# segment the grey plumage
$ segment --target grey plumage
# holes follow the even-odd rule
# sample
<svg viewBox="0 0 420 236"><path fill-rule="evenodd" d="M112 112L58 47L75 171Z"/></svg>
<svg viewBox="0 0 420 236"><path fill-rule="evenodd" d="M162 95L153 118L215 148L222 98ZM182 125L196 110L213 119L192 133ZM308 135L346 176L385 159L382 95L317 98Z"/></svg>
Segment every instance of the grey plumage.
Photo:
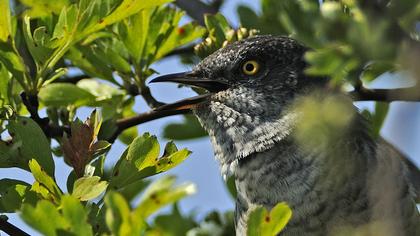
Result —
<svg viewBox="0 0 420 236"><path fill-rule="evenodd" d="M420 220L414 200L414 190L408 179L406 166L398 157L398 153L383 142L374 140L369 134L369 125L355 110L350 99L345 96L324 90L313 95L313 91L323 88L327 80L323 78L312 78L303 74L306 64L302 58L306 48L294 40L286 37L258 36L231 44L219 50L205 59L195 67L192 73L195 77L217 80L227 84L226 88L212 94L205 100L195 105L193 111L209 134L214 148L215 156L221 166L223 176L234 175L238 194L236 209L236 235L246 235L247 214L258 204L270 208L282 201L287 202L293 211L292 218L281 235L383 235L420 235L419 226ZM348 112L346 122L339 130L327 130L326 134L335 134L325 138L322 130L308 137L303 132L304 140L299 135L299 127L306 124L307 111L297 108L308 95L313 100L332 102L338 101ZM246 75L241 70L243 63L248 60L256 60L261 67L256 75Z"/></svg>

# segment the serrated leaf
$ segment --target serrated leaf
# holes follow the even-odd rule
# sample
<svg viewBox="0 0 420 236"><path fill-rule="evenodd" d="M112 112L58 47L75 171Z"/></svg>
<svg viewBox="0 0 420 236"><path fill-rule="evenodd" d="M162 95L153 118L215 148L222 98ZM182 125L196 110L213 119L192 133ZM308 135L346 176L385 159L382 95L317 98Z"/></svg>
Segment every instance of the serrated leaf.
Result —
<svg viewBox="0 0 420 236"><path fill-rule="evenodd" d="M171 176L166 176L154 182L148 187L143 195L137 208L135 209L134 214L137 217L145 219L153 213L164 206L175 202L187 196L195 193L196 189L194 185L189 183L181 185L174 186L175 181L175 177Z"/></svg>
<svg viewBox="0 0 420 236"><path fill-rule="evenodd" d="M188 157L191 152L187 149L183 149L179 151L175 151L176 147L171 144L167 145L166 155L165 153L163 157L158 158L160 147L155 136L151 136L147 132L144 135L136 138L126 150L114 168L112 177L110 181L110 187L113 189L118 189L139 180L168 170L176 166L184 161Z"/></svg>
<svg viewBox="0 0 420 236"><path fill-rule="evenodd" d="M5 213L13 213L20 209L21 205L24 200L26 193L29 189L30 185L25 182L19 180L11 179L5 179L0 179L0 212Z"/></svg>
<svg viewBox="0 0 420 236"><path fill-rule="evenodd" d="M7 126L9 133L13 134L12 142L8 145L0 143L0 153L3 153L6 158L2 160L10 162L9 164L5 163L0 164L6 167L9 166L16 166L28 170L28 161L34 158L50 176L54 176L54 172L55 168L49 143L44 133L37 123L31 119L26 117L17 117L16 119L10 120Z"/></svg>
<svg viewBox="0 0 420 236"><path fill-rule="evenodd" d="M62 214L63 218L67 221L70 227L65 229L66 231L70 232L74 235L79 235L88 236L93 235L92 229L91 225L87 223L88 219L86 209L77 199L71 196L65 195L61 200L61 206Z"/></svg>
<svg viewBox="0 0 420 236"><path fill-rule="evenodd" d="M44 105L49 106L60 107L72 105L77 107L91 104L95 102L95 97L87 91L73 84L65 83L52 83L54 84L49 84L45 86L40 90L38 95L40 100Z"/></svg>
<svg viewBox="0 0 420 236"><path fill-rule="evenodd" d="M54 179L45 172L35 159L33 159L29 161L29 166L30 170L34 177L37 182L48 190L54 200L56 201L61 198L62 192L59 188Z"/></svg>
<svg viewBox="0 0 420 236"><path fill-rule="evenodd" d="M220 45L221 47L222 43L226 40L226 34L231 28L225 17L222 14L218 13L214 15L205 15L204 19L207 29L211 29L211 30L210 34L215 37L214 38Z"/></svg>
<svg viewBox="0 0 420 236"><path fill-rule="evenodd" d="M58 235L57 232L58 229L62 229L70 227L69 223L65 219L65 218L61 216L57 208L54 204L49 201L45 200L40 200L35 207L29 204L24 204L22 208L21 214L21 218L30 226L44 235L49 236L54 236Z"/></svg>
<svg viewBox="0 0 420 236"><path fill-rule="evenodd" d="M53 51L53 49L46 47L46 41L48 42L50 40L46 33L46 27L42 26L43 27L39 27L34 30L34 37L32 34L30 26L30 20L29 16L25 16L22 22L23 26L23 34L29 51L34 59L34 60L38 67L48 60L48 58L52 55ZM34 39L35 35L37 38L36 42ZM45 39L40 39L43 38Z"/></svg>
<svg viewBox="0 0 420 236"><path fill-rule="evenodd" d="M74 184L72 196L73 196L81 201L87 201L93 199L97 197L102 193L104 192L108 185L109 184L105 181L100 181L100 177L96 176L91 176L93 177L83 177L76 180Z"/></svg>
<svg viewBox="0 0 420 236"><path fill-rule="evenodd" d="M109 192L105 198L105 205L107 206L106 217L106 222L109 228L114 235L122 235L126 236L133 235L140 235L143 227L145 227L145 222L140 218L133 218L131 215L130 208L124 197L118 193L114 192Z"/></svg>
<svg viewBox="0 0 420 236"><path fill-rule="evenodd" d="M129 18L120 23L119 28L119 33L125 46L130 54L134 59L135 62L140 62L140 57L144 54L143 52L148 36L149 27L152 13L154 8L148 8L150 9L145 9L141 11Z"/></svg>
<svg viewBox="0 0 420 236"><path fill-rule="evenodd" d="M141 136L137 137L129 146L126 158L128 160L134 164L138 170L144 169L146 167L153 165L153 163L158 157L160 151L160 147L156 137L149 134L150 133L146 133Z"/></svg>
<svg viewBox="0 0 420 236"><path fill-rule="evenodd" d="M269 213L264 207L258 207L253 210L249 216L248 223L247 236L258 236L263 235L272 236L276 235L281 232L281 231L286 225L290 219L292 215L292 211L286 203L282 202L275 205Z"/></svg>

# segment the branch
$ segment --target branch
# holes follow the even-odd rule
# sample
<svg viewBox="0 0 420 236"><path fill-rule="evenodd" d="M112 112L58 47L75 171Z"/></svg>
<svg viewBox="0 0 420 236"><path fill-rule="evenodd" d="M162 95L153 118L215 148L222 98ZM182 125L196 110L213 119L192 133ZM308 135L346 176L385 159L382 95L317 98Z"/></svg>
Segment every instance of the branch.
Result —
<svg viewBox="0 0 420 236"><path fill-rule="evenodd" d="M187 110L174 110L176 111L170 110L162 111L150 110L150 111L143 113L137 115L132 117L124 118L117 120L117 129L116 131L108 141L113 143L118 136L120 134L126 129L136 126L143 123L161 118L170 116L175 115L189 113L189 111Z"/></svg>
<svg viewBox="0 0 420 236"><path fill-rule="evenodd" d="M10 235L23 236L29 236L29 234L28 234L22 230L10 223L5 219L1 217L0 218L0 230Z"/></svg>
<svg viewBox="0 0 420 236"><path fill-rule="evenodd" d="M153 97L152 95L149 87L143 84L143 85L140 89L140 94L144 99L150 108L156 108L160 106L164 105L164 103L160 102Z"/></svg>
<svg viewBox="0 0 420 236"><path fill-rule="evenodd" d="M69 132L70 128L66 126L57 126L53 124L51 124L49 119L48 117L44 118L41 118L38 113L38 110L39 104L37 95L31 95L27 94L23 91L20 95L22 102L23 103L30 114L30 118L34 120L41 128L46 136L49 137L62 137L64 133L65 132Z"/></svg>
<svg viewBox="0 0 420 236"><path fill-rule="evenodd" d="M186 46L178 48L177 48L173 50L164 56L165 57L175 56L189 54L194 54L194 44Z"/></svg>
<svg viewBox="0 0 420 236"><path fill-rule="evenodd" d="M66 83L70 83L75 84L81 80L83 79L90 78L91 78L90 76L85 74L80 74L82 75L69 76L65 76L60 78L55 81L55 82Z"/></svg>
<svg viewBox="0 0 420 236"><path fill-rule="evenodd" d="M403 101L420 102L420 86L414 86L414 87L394 89L369 89L362 87L358 90L350 92L350 95L357 101L382 101L384 102Z"/></svg>
<svg viewBox="0 0 420 236"><path fill-rule="evenodd" d="M175 3L178 7L184 10L188 15L199 23L199 24L204 25L204 15L207 14L216 14L219 10L223 2L222 0L214 0L212 4L210 5L207 4L199 0L176 0Z"/></svg>

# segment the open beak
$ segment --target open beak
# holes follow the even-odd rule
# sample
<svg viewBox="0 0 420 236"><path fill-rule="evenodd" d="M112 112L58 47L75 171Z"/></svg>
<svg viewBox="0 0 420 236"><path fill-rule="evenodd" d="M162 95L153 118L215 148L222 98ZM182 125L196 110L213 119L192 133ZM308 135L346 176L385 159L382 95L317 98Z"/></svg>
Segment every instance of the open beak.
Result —
<svg viewBox="0 0 420 236"><path fill-rule="evenodd" d="M166 82L170 82L182 84L189 85L197 87L202 88L210 92L210 93L205 94L181 100L174 103L164 105L155 109L156 110L189 110L194 107L198 104L205 101L212 93L218 92L226 89L229 87L228 84L222 81L209 79L200 77L196 75L192 72L183 72L181 73L177 73L160 76L150 81L149 83Z"/></svg>

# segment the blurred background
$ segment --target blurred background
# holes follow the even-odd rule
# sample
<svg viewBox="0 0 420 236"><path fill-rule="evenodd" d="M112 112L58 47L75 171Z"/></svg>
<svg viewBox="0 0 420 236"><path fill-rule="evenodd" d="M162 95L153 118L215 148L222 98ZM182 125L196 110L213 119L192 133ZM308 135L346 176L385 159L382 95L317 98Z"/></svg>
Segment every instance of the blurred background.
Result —
<svg viewBox="0 0 420 236"><path fill-rule="evenodd" d="M207 137L184 141L175 141L179 148L185 147L192 151L191 156L177 167L164 174L172 174L178 176L178 182L192 182L196 184L198 189L196 194L181 201L180 208L182 212L195 212L198 218L213 210L222 211L232 210L235 203L229 194L221 177L218 164L213 157L213 153L210 142ZM392 102L380 134L388 141L394 145L418 166L420 166L420 103L408 102ZM164 102L170 102L195 95L195 92L188 88L180 88L172 84L151 84L150 88L153 96L158 100ZM232 0L226 0L220 10L235 29L241 24L236 10L239 5L246 5L257 13L261 12L260 1ZM137 127L140 134L146 132L156 135L161 143L167 142L162 134L166 123L183 122L183 116L178 115L157 120L142 124ZM376 80L367 85L372 88L385 88L406 87L412 85L412 81L406 80L399 74L386 73ZM179 57L171 56L154 64L150 67L162 74L180 72L192 69L182 63ZM29 182L33 182L32 174L16 168L12 169L1 169L0 178L18 178ZM117 140L110 152L106 161L106 166L112 166L124 150L126 146ZM58 181L65 181L71 169L59 160L56 164L56 176ZM38 235L35 231L31 230L14 214L8 214L11 222L33 235ZM137 95L135 108L135 112L144 112L150 110L144 100ZM361 109L373 110L375 105L371 102L358 102L354 104ZM90 114L91 109L79 109L78 116L82 121ZM181 25L192 20L186 15L182 20ZM65 189L66 182L58 182ZM73 71L69 73L78 73Z"/></svg>

